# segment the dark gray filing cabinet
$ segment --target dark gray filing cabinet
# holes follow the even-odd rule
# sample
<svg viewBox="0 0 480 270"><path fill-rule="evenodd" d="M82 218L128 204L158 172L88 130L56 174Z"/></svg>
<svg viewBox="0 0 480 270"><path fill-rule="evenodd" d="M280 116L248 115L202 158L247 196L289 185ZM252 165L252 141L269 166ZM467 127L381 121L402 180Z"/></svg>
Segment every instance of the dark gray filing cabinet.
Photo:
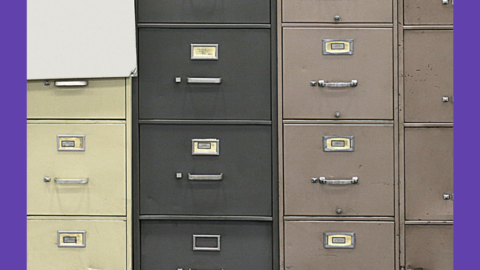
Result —
<svg viewBox="0 0 480 270"><path fill-rule="evenodd" d="M133 123L134 213L133 270L242 270L247 269L270 270L279 269L278 235L277 96L276 1L264 0L203 0L199 1L175 0L136 0L137 22L138 75L133 82Z"/></svg>

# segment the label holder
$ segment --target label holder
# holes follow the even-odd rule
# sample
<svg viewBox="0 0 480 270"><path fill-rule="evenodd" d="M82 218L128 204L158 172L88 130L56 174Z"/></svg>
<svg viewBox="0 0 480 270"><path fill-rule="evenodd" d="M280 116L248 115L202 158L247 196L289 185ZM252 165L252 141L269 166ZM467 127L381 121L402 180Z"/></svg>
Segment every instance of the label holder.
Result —
<svg viewBox="0 0 480 270"><path fill-rule="evenodd" d="M351 232L328 232L324 233L324 248L327 249L354 249L355 247L355 233Z"/></svg>

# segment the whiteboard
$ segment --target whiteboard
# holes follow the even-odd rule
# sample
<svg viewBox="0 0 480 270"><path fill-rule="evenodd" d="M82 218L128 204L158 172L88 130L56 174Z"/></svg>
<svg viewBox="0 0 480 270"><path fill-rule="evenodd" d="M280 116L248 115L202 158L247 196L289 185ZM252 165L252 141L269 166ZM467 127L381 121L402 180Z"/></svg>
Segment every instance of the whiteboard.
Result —
<svg viewBox="0 0 480 270"><path fill-rule="evenodd" d="M27 79L88 78L117 77L129 77L136 69L136 48L134 0L28 0L27 5Z"/></svg>

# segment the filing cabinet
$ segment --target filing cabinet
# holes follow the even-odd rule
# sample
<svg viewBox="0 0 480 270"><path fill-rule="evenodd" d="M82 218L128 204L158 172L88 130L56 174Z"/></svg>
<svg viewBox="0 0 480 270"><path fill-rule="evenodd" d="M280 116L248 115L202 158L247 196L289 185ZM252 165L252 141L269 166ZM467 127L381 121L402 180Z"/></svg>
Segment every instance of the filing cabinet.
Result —
<svg viewBox="0 0 480 270"><path fill-rule="evenodd" d="M285 119L393 119L393 94L392 29L341 28L290 28L286 27L283 31L283 114Z"/></svg>
<svg viewBox="0 0 480 270"><path fill-rule="evenodd" d="M264 0L205 0L199 1L137 0L139 72L135 87L134 104L135 176L134 199L135 225L134 256L135 270L162 269L191 270L214 269L278 269L277 199L276 140L276 49L276 1Z"/></svg>
<svg viewBox="0 0 480 270"><path fill-rule="evenodd" d="M382 269L394 269L395 254L394 249L394 222L342 222L320 221L287 221L285 224L285 269L355 269L359 270Z"/></svg>
<svg viewBox="0 0 480 270"><path fill-rule="evenodd" d="M453 122L453 30L406 30L404 35L405 57L404 55L405 73L404 79L405 89L405 122Z"/></svg>
<svg viewBox="0 0 480 270"><path fill-rule="evenodd" d="M98 124L51 124L29 123L27 127L27 145L28 149L27 158L27 185L28 207L27 214L32 215L126 215L126 142L125 138L126 130L125 124L110 124L106 123Z"/></svg>
<svg viewBox="0 0 480 270"><path fill-rule="evenodd" d="M125 220L106 220L84 219L72 220L59 218L57 219L29 219L27 222L27 249L28 257L27 262L29 269L42 270L89 269L127 269L127 245L126 232L127 228Z"/></svg>
<svg viewBox="0 0 480 270"><path fill-rule="evenodd" d="M406 225L406 269L422 269L449 270L453 269L453 226L449 225Z"/></svg>
<svg viewBox="0 0 480 270"><path fill-rule="evenodd" d="M271 206L272 194L272 176L271 168L267 165L272 163L271 140L271 127L259 125L141 125L140 130L140 208L141 214L218 215L259 215L268 216L272 214Z"/></svg>
<svg viewBox="0 0 480 270"><path fill-rule="evenodd" d="M200 1L176 0L138 0L138 21L142 23L216 23L222 23L253 24L262 23L266 24L270 23L270 0L244 0L240 1L234 0L204 0Z"/></svg>
<svg viewBox="0 0 480 270"><path fill-rule="evenodd" d="M35 80L27 82L27 117L30 119L125 119L126 115L126 109L125 78L114 78L112 79L95 79L65 80Z"/></svg>
<svg viewBox="0 0 480 270"><path fill-rule="evenodd" d="M406 191L405 189L406 216L407 220L453 220L453 128L405 128L405 173Z"/></svg>
<svg viewBox="0 0 480 270"><path fill-rule="evenodd" d="M142 70L139 74L139 118L144 119L188 119L205 120L209 119L226 120L269 120L271 116L270 37L270 29L158 29L146 28L139 30L139 62Z"/></svg>
<svg viewBox="0 0 480 270"><path fill-rule="evenodd" d="M394 216L393 193L394 158L393 151L393 125L308 125L286 124L284 129L284 210L286 215L302 216L307 215L380 216Z"/></svg>
<svg viewBox="0 0 480 270"><path fill-rule="evenodd" d="M448 24L453 24L453 8L454 0L404 0L404 20L405 25L425 25ZM446 45L451 43L443 43L442 44Z"/></svg>
<svg viewBox="0 0 480 270"><path fill-rule="evenodd" d="M142 269L148 270L153 269L230 269L234 270L253 269L272 269L272 225L268 222L234 221L144 221L142 225L142 257L141 261Z"/></svg>
<svg viewBox="0 0 480 270"><path fill-rule="evenodd" d="M326 23L392 23L393 17L393 0L348 0L340 1L318 0L283 0L283 22Z"/></svg>
<svg viewBox="0 0 480 270"><path fill-rule="evenodd" d="M27 205L28 269L36 270L43 269L132 269L132 262L131 149L131 78L116 78L94 79L81 79L27 81L28 118L27 124Z"/></svg>

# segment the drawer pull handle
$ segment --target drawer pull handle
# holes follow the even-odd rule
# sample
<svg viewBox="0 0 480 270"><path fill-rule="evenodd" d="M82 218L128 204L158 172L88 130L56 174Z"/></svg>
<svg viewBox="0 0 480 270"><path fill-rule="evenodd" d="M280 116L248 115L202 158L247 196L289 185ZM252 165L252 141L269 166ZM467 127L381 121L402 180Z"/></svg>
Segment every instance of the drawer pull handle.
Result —
<svg viewBox="0 0 480 270"><path fill-rule="evenodd" d="M62 184L87 184L89 180L89 178L81 179L62 179L54 178L55 183Z"/></svg>
<svg viewBox="0 0 480 270"><path fill-rule="evenodd" d="M351 80L351 82L327 82L324 80L319 80L318 82L318 86L321 87L327 87L338 88L351 87L355 87L358 85L358 81L356 80Z"/></svg>
<svg viewBox="0 0 480 270"><path fill-rule="evenodd" d="M55 81L55 86L60 87L81 87L86 86L88 85L88 81Z"/></svg>
<svg viewBox="0 0 480 270"><path fill-rule="evenodd" d="M449 4L449 0L442 0L442 4L444 5L448 5Z"/></svg>
<svg viewBox="0 0 480 270"><path fill-rule="evenodd" d="M220 243L221 235L198 235L194 234L193 237L193 250L196 251L220 251ZM216 240L216 246L214 247L202 247L197 246L197 239L199 238L212 238Z"/></svg>
<svg viewBox="0 0 480 270"><path fill-rule="evenodd" d="M356 184L358 184L359 180L358 177L352 177L352 179L350 180L326 180L325 177L320 177L319 179L319 183L321 184L338 185Z"/></svg>
<svg viewBox="0 0 480 270"><path fill-rule="evenodd" d="M187 83L192 84L220 84L222 80L221 78L193 78L187 77Z"/></svg>
<svg viewBox="0 0 480 270"><path fill-rule="evenodd" d="M424 268L422 267L416 268L412 267L408 267L407 270L424 270Z"/></svg>
<svg viewBox="0 0 480 270"><path fill-rule="evenodd" d="M223 173L216 175L202 175L190 174L189 172L188 177L188 179L192 181L221 181L223 178Z"/></svg>

